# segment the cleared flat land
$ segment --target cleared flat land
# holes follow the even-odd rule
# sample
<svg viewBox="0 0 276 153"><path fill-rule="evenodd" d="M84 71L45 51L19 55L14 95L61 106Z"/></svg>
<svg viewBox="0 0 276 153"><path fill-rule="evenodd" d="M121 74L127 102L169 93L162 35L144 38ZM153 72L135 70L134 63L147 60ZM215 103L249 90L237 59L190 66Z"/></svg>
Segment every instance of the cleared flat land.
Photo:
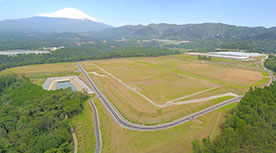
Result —
<svg viewBox="0 0 276 153"><path fill-rule="evenodd" d="M259 81L262 80L263 76L260 72L252 70L224 66L204 61L194 60L192 61L184 59L185 55L180 56L171 56L155 58L141 58L121 59L97 61L91 63L89 62L82 62L88 72L92 72L97 71L97 73L107 75L102 71L98 71L96 67L92 63L112 74L131 87L138 91L158 104L163 104L169 101L183 96L188 95L208 89L221 86L226 87L225 92L234 91L231 89L245 88L250 85ZM239 90L233 93L240 94L244 92ZM95 75L93 76L100 77Z"/></svg>
<svg viewBox="0 0 276 153"><path fill-rule="evenodd" d="M153 105L146 99L134 92L134 90L140 93L154 102L159 105L164 105L171 101L175 103L182 101L192 100L230 93L239 95L243 94L248 90L250 86L255 85L263 86L269 79L264 76L261 68L257 67L258 60L250 61L237 61L226 59L214 59L211 61L202 61L193 56L183 55L178 55L174 56L168 56L153 58L132 58L90 61L80 62L87 72L90 72L90 76L104 93L126 118L133 122L147 124L156 124L170 121L211 106L218 103L234 97L227 96L206 101L180 105L173 105L163 108L159 108Z"/></svg>

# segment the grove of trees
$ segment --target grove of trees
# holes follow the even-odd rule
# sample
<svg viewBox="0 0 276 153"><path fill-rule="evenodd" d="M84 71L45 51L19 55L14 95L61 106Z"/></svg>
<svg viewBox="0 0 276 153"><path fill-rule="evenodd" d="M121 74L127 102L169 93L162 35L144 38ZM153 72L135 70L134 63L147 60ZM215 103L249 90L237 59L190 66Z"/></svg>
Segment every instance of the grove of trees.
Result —
<svg viewBox="0 0 276 153"><path fill-rule="evenodd" d="M48 91L43 90L41 87L31 83L27 78L10 74L5 76L0 76L0 153L66 153L71 152L72 144L71 146L72 140L70 132L69 119L82 111L83 103L88 97L86 95L79 92L73 92L69 89L64 90Z"/></svg>
<svg viewBox="0 0 276 153"><path fill-rule="evenodd" d="M272 84L271 86L263 88L250 89L245 95L240 102L237 107L230 111L226 117L226 120L221 135L212 141L208 138L203 139L202 144L197 140L193 141L193 147L194 153L275 153L276 149L276 93L276 84Z"/></svg>
<svg viewBox="0 0 276 153"><path fill-rule="evenodd" d="M201 60L211 60L212 59L211 56L199 55L198 54L198 59Z"/></svg>
<svg viewBox="0 0 276 153"><path fill-rule="evenodd" d="M269 58L265 61L264 65L265 63L265 66L275 72L276 72L276 56L270 55L269 54Z"/></svg>

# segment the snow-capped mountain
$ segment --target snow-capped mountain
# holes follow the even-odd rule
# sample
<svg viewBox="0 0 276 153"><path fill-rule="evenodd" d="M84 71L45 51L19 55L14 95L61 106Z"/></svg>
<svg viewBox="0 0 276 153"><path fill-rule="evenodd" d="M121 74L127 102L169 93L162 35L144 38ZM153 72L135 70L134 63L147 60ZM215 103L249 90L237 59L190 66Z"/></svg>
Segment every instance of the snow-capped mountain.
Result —
<svg viewBox="0 0 276 153"><path fill-rule="evenodd" d="M50 13L48 14L46 13L38 15L38 16L43 17L62 18L75 19L86 20L84 19L90 20L94 22L99 22L99 21L92 17L77 9L73 8L64 8L64 9L56 11L56 12Z"/></svg>
<svg viewBox="0 0 276 153"><path fill-rule="evenodd" d="M59 10L55 12L46 14L41 14L37 16L29 18L18 19L14 20L8 20L0 21L0 32L34 32L46 33L69 32L82 32L99 31L112 28L113 27L100 22L94 18L90 16L79 10L72 8L64 8L66 9Z"/></svg>

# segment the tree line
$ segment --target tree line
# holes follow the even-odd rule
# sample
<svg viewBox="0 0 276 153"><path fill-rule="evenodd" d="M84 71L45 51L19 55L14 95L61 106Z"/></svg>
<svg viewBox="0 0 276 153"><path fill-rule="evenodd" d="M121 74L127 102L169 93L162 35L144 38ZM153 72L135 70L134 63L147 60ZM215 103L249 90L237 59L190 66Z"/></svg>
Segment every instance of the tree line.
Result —
<svg viewBox="0 0 276 153"><path fill-rule="evenodd" d="M87 48L81 47L75 48L77 47L72 47L61 49L54 51L49 54L45 54L35 55L35 54L11 56L3 56L5 55L0 56L0 71L8 68L26 65L35 64L53 63L64 62L68 62L88 60L107 59L111 58L130 57L138 57L147 56L154 57L159 56L177 54L181 53L178 51L166 49L155 47L146 47L128 46L113 48L109 46L103 45L96 45L93 47Z"/></svg>

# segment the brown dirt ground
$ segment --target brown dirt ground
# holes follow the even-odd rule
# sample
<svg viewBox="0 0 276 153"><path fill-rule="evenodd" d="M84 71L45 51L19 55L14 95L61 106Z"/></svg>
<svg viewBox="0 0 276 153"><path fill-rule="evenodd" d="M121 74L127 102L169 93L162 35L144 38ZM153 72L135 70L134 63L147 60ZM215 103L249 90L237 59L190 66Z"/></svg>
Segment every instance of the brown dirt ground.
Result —
<svg viewBox="0 0 276 153"><path fill-rule="evenodd" d="M261 80L263 76L260 72L254 71L246 70L231 68L227 73L226 78L225 76L222 80L226 82L229 82L237 84L244 84L249 85L253 83Z"/></svg>
<svg viewBox="0 0 276 153"><path fill-rule="evenodd" d="M198 119L194 119L190 121L192 121L192 122L198 125L200 125L204 123L200 120Z"/></svg>

